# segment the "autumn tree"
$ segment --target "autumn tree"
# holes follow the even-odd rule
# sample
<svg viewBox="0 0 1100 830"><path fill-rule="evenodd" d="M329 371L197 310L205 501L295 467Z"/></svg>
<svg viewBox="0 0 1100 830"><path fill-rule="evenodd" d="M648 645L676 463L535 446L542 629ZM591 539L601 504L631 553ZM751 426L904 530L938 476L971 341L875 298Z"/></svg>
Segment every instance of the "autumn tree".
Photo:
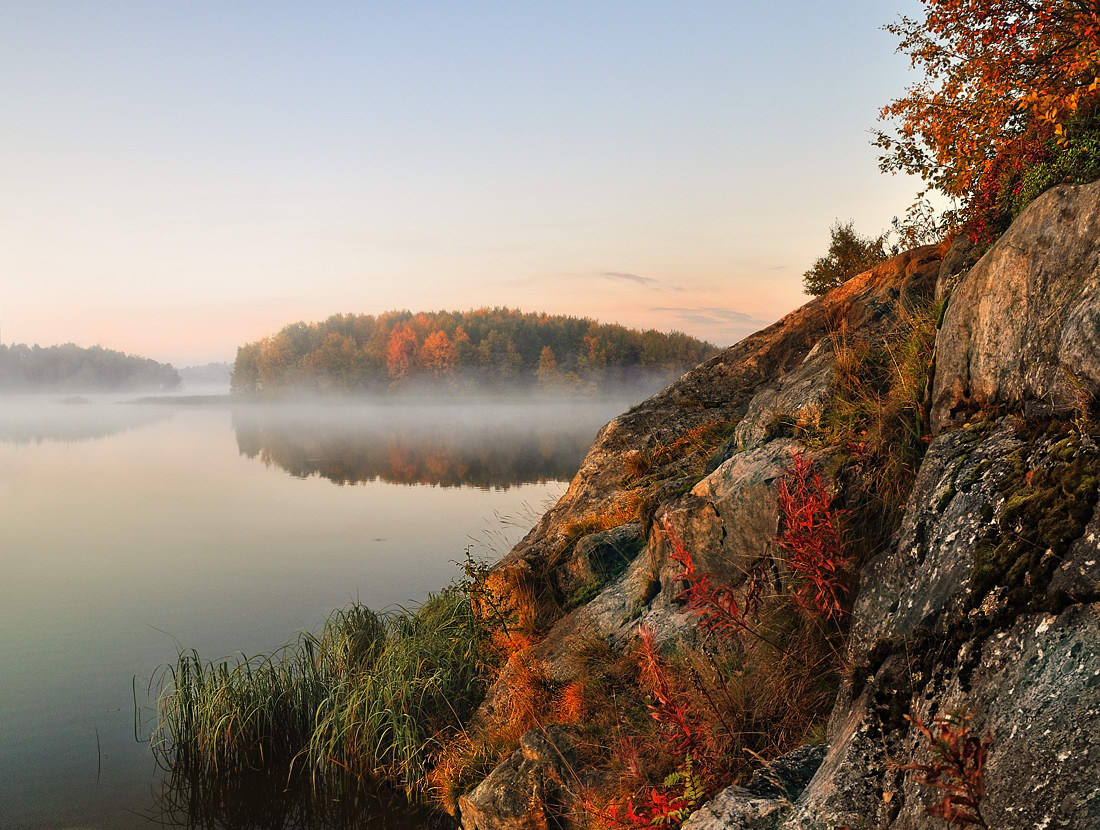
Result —
<svg viewBox="0 0 1100 830"><path fill-rule="evenodd" d="M0 392L47 391L109 391L166 389L180 385L180 375L171 365L97 346L86 348L69 343L45 347L23 344L0 345ZM251 381L250 369L242 369L238 385L247 386ZM250 352L246 352L246 363L255 356Z"/></svg>
<svg viewBox="0 0 1100 830"><path fill-rule="evenodd" d="M437 378L450 374L455 369L455 348L450 338L444 330L436 330L427 336L420 350L420 364Z"/></svg>
<svg viewBox="0 0 1100 830"><path fill-rule="evenodd" d="M836 287L857 274L870 269L887 258L886 239L884 234L876 238L864 237L857 233L852 222L844 224L837 222L830 229L831 239L827 254L816 261L810 270L804 273L803 278L806 294L821 295Z"/></svg>
<svg viewBox="0 0 1100 830"><path fill-rule="evenodd" d="M597 332L591 330L584 336L582 348L577 363L578 372L584 377L591 380L599 380L607 366L606 347L602 344Z"/></svg>
<svg viewBox="0 0 1100 830"><path fill-rule="evenodd" d="M249 343L238 348L237 355L232 372L230 388L232 393L246 395L253 394L260 390L260 378L258 366L259 349L257 344Z"/></svg>
<svg viewBox="0 0 1100 830"><path fill-rule="evenodd" d="M546 377L552 374L543 357L548 348L561 379L561 388L585 394L596 392L596 382L629 380L633 369L642 367L671 377L714 353L714 347L681 333L642 332L581 318L527 313L505 308L483 308L461 312L389 312L379 315L340 314L318 323L294 323L270 337L240 347L233 389L245 394L278 394L280 390L297 386L340 393L382 391L420 370L425 380L442 381L462 373L462 389L514 387L527 388L539 383L541 361ZM579 382L577 371L588 372L588 384Z"/></svg>
<svg viewBox="0 0 1100 830"><path fill-rule="evenodd" d="M358 367L358 353L355 341L352 337L331 331L325 339L321 348L314 353L315 357L313 375L325 378L329 383L337 388L345 388L353 386ZM323 373L317 370L321 367L324 369Z"/></svg>
<svg viewBox="0 0 1100 830"><path fill-rule="evenodd" d="M916 174L931 188L968 205L981 190L983 176L998 157L1021 152L1020 141L1066 140L1072 119L1095 104L1100 86L1100 8L1098 0L923 0L924 18L903 17L886 28L900 39L900 48L923 77L881 111L889 128L878 133L875 142L882 150L881 165L885 171Z"/></svg>
<svg viewBox="0 0 1100 830"><path fill-rule="evenodd" d="M551 389L561 385L562 377L555 353L550 346L544 346L541 352L536 372L538 385L543 388Z"/></svg>
<svg viewBox="0 0 1100 830"><path fill-rule="evenodd" d="M474 357L474 347L469 336L461 324L456 326L452 340L454 350L456 366L460 368L464 368L470 365Z"/></svg>
<svg viewBox="0 0 1100 830"><path fill-rule="evenodd" d="M500 378L504 380L509 380L517 378L521 373L523 364L523 360L522 356L516 348L511 339L508 339L505 344L503 352L500 356L499 361L498 370Z"/></svg>
<svg viewBox="0 0 1100 830"><path fill-rule="evenodd" d="M391 331L386 350L386 363L389 376L396 381L406 377L415 366L418 346L416 333L408 325L400 324Z"/></svg>

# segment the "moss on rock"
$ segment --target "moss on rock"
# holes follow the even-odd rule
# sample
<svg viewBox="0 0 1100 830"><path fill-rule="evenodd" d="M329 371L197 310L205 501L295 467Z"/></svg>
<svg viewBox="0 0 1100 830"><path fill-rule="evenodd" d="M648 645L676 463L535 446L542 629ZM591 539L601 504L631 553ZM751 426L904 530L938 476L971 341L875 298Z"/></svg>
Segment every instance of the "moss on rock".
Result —
<svg viewBox="0 0 1100 830"><path fill-rule="evenodd" d="M1023 470L1024 454L1015 452L1009 460L1019 474L1011 476L1000 489L1004 499L997 522L975 548L972 584L980 596L997 586L1005 586L1012 605L1030 605L1045 592L1055 567L1061 562L1072 543L1081 536L1096 507L1100 482L1100 455L1094 443L1072 435L1061 439L1047 453L1047 462L1031 470Z"/></svg>

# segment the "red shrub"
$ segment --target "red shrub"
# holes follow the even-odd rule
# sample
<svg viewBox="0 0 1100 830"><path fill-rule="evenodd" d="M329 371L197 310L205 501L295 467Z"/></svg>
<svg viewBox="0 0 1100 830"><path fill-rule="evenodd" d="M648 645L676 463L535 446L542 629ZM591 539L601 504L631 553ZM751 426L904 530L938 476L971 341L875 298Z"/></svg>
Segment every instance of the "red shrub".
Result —
<svg viewBox="0 0 1100 830"><path fill-rule="evenodd" d="M845 553L839 521L841 513L833 506L833 497L813 463L800 454L794 454L792 467L778 482L778 496L782 528L777 542L786 553L785 563L798 579L793 598L805 609L831 619L843 613L842 598L847 590L847 574L850 563Z"/></svg>
<svg viewBox="0 0 1100 830"><path fill-rule="evenodd" d="M940 801L927 807L928 814L945 820L950 824L960 827L973 826L984 828L988 827L980 812L980 804L985 795L984 768L991 742L990 738L980 738L972 733L967 713L954 713L945 717L935 718L931 730L917 717L908 718L921 732L928 743L932 754L932 761L927 764L912 763L900 766L901 770L919 772L917 780L920 784L938 789L945 794Z"/></svg>
<svg viewBox="0 0 1100 830"><path fill-rule="evenodd" d="M608 830L625 830L632 828L677 827L682 823L696 806L698 799L692 789L694 785L690 780L667 783L663 789L651 788L646 797L649 806L636 807L633 799L627 799L625 803L612 804L605 810L594 810L589 804L585 810L591 815L596 815Z"/></svg>
<svg viewBox="0 0 1100 830"><path fill-rule="evenodd" d="M681 566L682 571L673 578L687 583L687 587L676 596L676 600L684 602L700 620L700 627L703 631L713 633L726 633L738 630L749 630L743 610L738 602L736 590L726 584L712 584L713 574L699 573L689 552L668 519L663 521L663 528L667 535L672 549L670 558ZM747 611L754 611L759 600L758 579L750 575L744 599Z"/></svg>
<svg viewBox="0 0 1100 830"><path fill-rule="evenodd" d="M694 729L689 717L687 704L677 699L669 683L665 669L658 654L653 628L642 626L639 630L638 658L643 680L649 688L654 700L650 706L651 716L668 731L668 748L672 752L681 756L699 744Z"/></svg>

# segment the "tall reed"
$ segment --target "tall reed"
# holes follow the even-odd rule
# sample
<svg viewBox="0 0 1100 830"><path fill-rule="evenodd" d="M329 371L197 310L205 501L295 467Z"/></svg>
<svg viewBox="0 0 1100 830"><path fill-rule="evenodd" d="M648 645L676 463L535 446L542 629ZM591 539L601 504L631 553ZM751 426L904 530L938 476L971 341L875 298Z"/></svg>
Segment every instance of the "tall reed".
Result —
<svg viewBox="0 0 1100 830"><path fill-rule="evenodd" d="M175 664L163 667L153 679L158 691L158 724L153 741L154 751L163 764L178 773L222 778L262 771L288 775L307 775L315 791L340 792L367 782L386 781L415 799L423 793L426 773L443 743L456 734L483 696L488 675L482 658L483 630L466 593L449 589L412 610L379 613L357 604L332 614L319 634L301 634L297 641L270 655L204 663L196 651L181 651Z"/></svg>

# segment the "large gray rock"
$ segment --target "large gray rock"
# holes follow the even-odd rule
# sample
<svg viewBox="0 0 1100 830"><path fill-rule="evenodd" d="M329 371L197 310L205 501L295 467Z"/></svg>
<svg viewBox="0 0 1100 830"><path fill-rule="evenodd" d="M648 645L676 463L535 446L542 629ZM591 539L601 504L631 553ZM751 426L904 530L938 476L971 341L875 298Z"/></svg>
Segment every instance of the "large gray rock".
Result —
<svg viewBox="0 0 1100 830"><path fill-rule="evenodd" d="M755 795L742 787L728 787L692 814L683 826L683 830L777 830L790 809L790 805L782 800Z"/></svg>
<svg viewBox="0 0 1100 830"><path fill-rule="evenodd" d="M973 410L1000 403L1015 404L1032 399L1058 406L1072 406L1082 394L1095 394L1100 384L1100 181L1089 185L1056 187L1036 200L954 288L938 338L932 417L937 431L967 416Z"/></svg>
<svg viewBox="0 0 1100 830"><path fill-rule="evenodd" d="M749 405L745 415L735 428L734 439L737 449L753 448L772 436L779 419L815 422L828 395L834 375L835 351L830 338L822 338L809 352L799 365L758 390Z"/></svg>
<svg viewBox="0 0 1100 830"><path fill-rule="evenodd" d="M639 522L631 522L612 529L587 535L577 542L573 555L566 563L559 580L563 592L569 599L569 605L576 605L593 598L600 588L624 572L645 546L645 539Z"/></svg>
<svg viewBox="0 0 1100 830"><path fill-rule="evenodd" d="M778 439L755 449L737 453L700 481L684 498L670 504L660 515L661 522L670 524L691 553L699 571L717 574L723 582L735 585L743 581L753 565L771 550L778 530L779 514L776 481L790 468L792 455L805 449L792 439ZM662 580L670 591L674 589L670 578L682 568L670 560L668 540L662 531L653 535L658 549L657 559L663 563Z"/></svg>
<svg viewBox="0 0 1100 830"><path fill-rule="evenodd" d="M841 691L827 730L831 750L783 828L829 830L845 825L910 830L931 826L926 808L941 797L897 766L929 759L929 747L906 715L930 721L958 710L972 713L975 732L992 738L982 813L991 828L1100 827L1100 620L1097 543L1100 520L1095 491L1098 455L1090 440L1074 434L1035 432L1029 424L1013 418L937 436L925 457L895 543L865 567L853 616L851 678ZM1004 561L988 575L990 551L1019 553L1020 559Z"/></svg>
<svg viewBox="0 0 1100 830"><path fill-rule="evenodd" d="M819 767L826 753L824 746L804 746L780 757L755 772L746 787L735 786L727 788L711 799L692 815L684 825L685 830L776 830L791 810L793 800L799 797Z"/></svg>
<svg viewBox="0 0 1100 830"><path fill-rule="evenodd" d="M827 753L827 747L820 745L806 745L776 758L769 763L755 770L745 789L756 795L792 801L798 798L815 775Z"/></svg>
<svg viewBox="0 0 1100 830"><path fill-rule="evenodd" d="M564 496L502 560L500 567L509 568L522 559L536 579L548 581L558 591L557 581L574 551L571 529L579 520L620 512L625 505L636 504L638 483L627 474L629 459L644 456L651 464L644 477L653 482L651 493L664 502L662 484L699 476L707 461L687 452L666 452L692 431L727 428L731 434L759 393L779 393L769 385L788 373L795 379L808 372L814 384L821 379L822 364L805 365L812 351L823 361L828 357L827 345L834 331L870 336L880 328L890 328L901 308L931 295L938 274L941 251L938 246L925 246L899 255L803 306L767 328L748 337L682 376L673 384L610 422L597 436ZM778 399L759 403L754 411L766 418L773 407L788 405ZM798 385L792 401L812 400L815 393Z"/></svg>
<svg viewBox="0 0 1100 830"><path fill-rule="evenodd" d="M893 546L866 565L863 571L851 627L850 648L856 662L864 661L874 648L887 640L904 640L920 626L955 618L969 602L974 549L984 528L993 524L993 511L1005 501L999 490L1007 476L1020 475L1007 461L1012 451L1022 446L1010 424L1005 423L990 432L978 429L958 430L937 437L929 447L908 500L902 526Z"/></svg>
<svg viewBox="0 0 1100 830"><path fill-rule="evenodd" d="M924 654L896 654L884 662L855 699L840 701L830 726L830 738L837 741L792 814L781 826L786 830L833 830L841 826L916 830L933 826L926 809L943 795L917 783L915 775L897 770L897 764L929 761L927 741L897 713L907 711L927 722L955 711L970 711L975 733L993 740L984 773L986 792L980 811L991 829L1100 827L1100 631L1100 605L1077 605L1057 614L1023 615L1006 629L965 641L956 651L936 656L930 673Z"/></svg>
<svg viewBox="0 0 1100 830"><path fill-rule="evenodd" d="M955 238L945 254L941 263L935 289L935 299L939 301L950 294L978 259L975 245L966 234L962 233Z"/></svg>

